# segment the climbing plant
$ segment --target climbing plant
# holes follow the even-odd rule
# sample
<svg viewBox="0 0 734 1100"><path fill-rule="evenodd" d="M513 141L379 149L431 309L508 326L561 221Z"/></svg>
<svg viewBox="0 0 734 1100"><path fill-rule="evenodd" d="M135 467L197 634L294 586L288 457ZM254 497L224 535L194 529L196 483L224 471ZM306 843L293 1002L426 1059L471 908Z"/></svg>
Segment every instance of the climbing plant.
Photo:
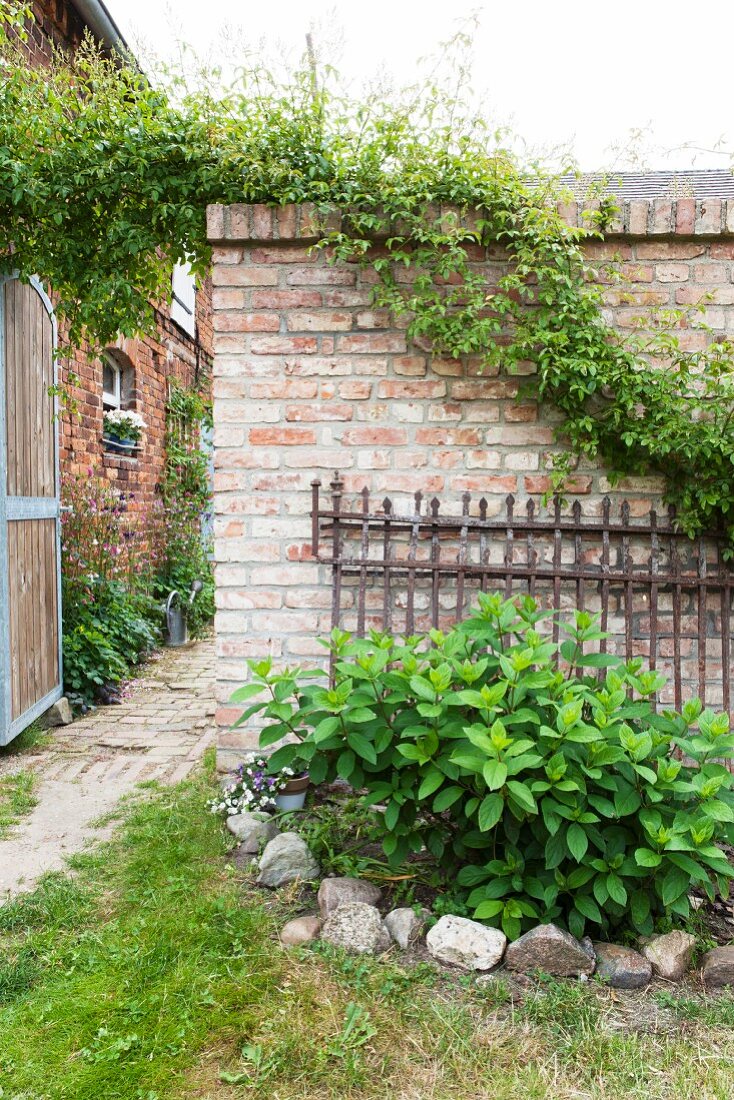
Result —
<svg viewBox="0 0 734 1100"><path fill-rule="evenodd" d="M198 389L183 387L173 382L166 407L166 463L162 489L162 511L166 527L165 545L156 579L156 590L163 600L172 590L178 591L185 604L194 581L201 581L202 587L187 612L189 630L193 636L198 636L214 615L214 583L206 521L211 516L211 489L207 454L202 446L202 434L211 424L211 405Z"/></svg>
<svg viewBox="0 0 734 1100"><path fill-rule="evenodd" d="M434 83L390 97L382 89L353 100L307 68L282 85L259 66L242 74L239 85L213 93L205 84L190 92L179 79L149 81L132 62L104 59L89 42L69 61L58 56L49 73L29 70L0 24L3 37L0 88L0 250L24 277L40 269L55 289L70 341L99 344L152 323L152 303L166 293L171 263L188 257L200 274L211 259L204 229L207 203L313 203L324 215L335 208L345 214L338 232L324 228L321 243L333 258L356 260L376 270L375 302L409 318L409 335L444 356L472 355L508 371L533 363L539 395L565 414L559 430L571 453L601 458L616 474L661 473L687 533L718 529L734 547L734 470L732 345L713 340L704 351L690 353L680 345L680 326L692 322L676 312L657 316L652 332L623 338L603 319L601 294L583 248L588 237L602 234L611 208L603 201L584 228L570 228L557 211L558 187L552 179L518 159L484 120L463 104L461 84ZM476 259L477 246L502 246L509 265L493 285Z"/></svg>

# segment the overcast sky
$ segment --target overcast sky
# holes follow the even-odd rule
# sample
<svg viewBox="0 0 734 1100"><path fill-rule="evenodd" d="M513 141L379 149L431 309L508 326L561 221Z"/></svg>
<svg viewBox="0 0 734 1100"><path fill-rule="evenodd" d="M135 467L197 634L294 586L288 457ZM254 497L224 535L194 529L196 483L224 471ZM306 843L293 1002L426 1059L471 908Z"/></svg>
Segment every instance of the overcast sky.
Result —
<svg viewBox="0 0 734 1100"><path fill-rule="evenodd" d="M106 0L107 6L131 44L148 40L171 52L178 36L204 50L215 45L224 28L241 28L242 39L255 46L265 38L265 51L285 49L297 57L310 28L342 71L358 82L384 69L407 82L416 75L418 62L454 33L461 17L475 11L481 20L474 42L474 82L496 122L508 124L537 149L571 144L582 169L729 167L734 158L734 102L731 59L734 5L731 0L711 0L700 7L676 0L617 0L607 5L595 0L477 0L472 3L428 0L175 0Z"/></svg>

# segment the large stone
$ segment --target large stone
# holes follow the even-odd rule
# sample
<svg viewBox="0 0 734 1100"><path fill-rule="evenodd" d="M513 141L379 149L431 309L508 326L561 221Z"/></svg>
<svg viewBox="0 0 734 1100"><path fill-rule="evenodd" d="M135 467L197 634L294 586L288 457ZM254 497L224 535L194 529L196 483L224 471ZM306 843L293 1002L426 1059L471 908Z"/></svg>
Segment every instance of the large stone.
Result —
<svg viewBox="0 0 734 1100"><path fill-rule="evenodd" d="M704 956L702 964L702 977L704 985L708 988L718 988L723 986L734 985L734 945L718 947L711 950Z"/></svg>
<svg viewBox="0 0 734 1100"><path fill-rule="evenodd" d="M672 932L651 938L642 948L642 954L651 962L654 973L669 981L681 981L690 967L696 943L695 937L690 934L677 930Z"/></svg>
<svg viewBox="0 0 734 1100"><path fill-rule="evenodd" d="M64 695L56 702L44 713L43 718L44 725L48 728L61 726L73 723L73 714L68 700Z"/></svg>
<svg viewBox="0 0 734 1100"><path fill-rule="evenodd" d="M455 965L467 970L489 970L501 961L507 944L507 938L499 929L491 928L469 919L453 915L445 915L429 931L426 938L429 953L438 961Z"/></svg>
<svg viewBox="0 0 734 1100"><path fill-rule="evenodd" d="M623 989L637 989L647 987L652 976L652 965L648 959L633 949L619 945L595 941L593 945L596 958L596 975L612 987Z"/></svg>
<svg viewBox="0 0 734 1100"><path fill-rule="evenodd" d="M227 828L238 840L242 852L255 854L259 851L261 844L265 844L278 835L279 831L275 822L270 816L264 813L258 813L245 812L227 818L226 824Z"/></svg>
<svg viewBox="0 0 734 1100"><path fill-rule="evenodd" d="M595 961L576 939L569 933L552 924L540 924L509 945L504 962L508 969L525 973L539 971L556 976L574 976L589 975L594 972Z"/></svg>
<svg viewBox="0 0 734 1100"><path fill-rule="evenodd" d="M311 914L293 919L286 924L281 931L280 937L282 944L290 946L297 946L310 942L318 937L322 923L319 917Z"/></svg>
<svg viewBox="0 0 734 1100"><path fill-rule="evenodd" d="M257 884L274 888L298 881L313 881L319 876L319 866L305 842L299 835L293 832L288 832L278 835L267 843L260 860Z"/></svg>
<svg viewBox="0 0 734 1100"><path fill-rule="evenodd" d="M412 908L397 908L386 915L384 923L392 939L402 950L406 950L420 938L425 924L426 916L417 914Z"/></svg>
<svg viewBox="0 0 734 1100"><path fill-rule="evenodd" d="M361 902L368 905L377 906L382 897L380 888L373 884L357 878L347 877L324 878L320 885L318 893L318 902L321 915L324 919L342 905L354 902Z"/></svg>
<svg viewBox="0 0 734 1100"><path fill-rule="evenodd" d="M391 944L390 935L384 926L379 911L372 905L357 901L345 903L331 913L324 921L321 932L321 940L355 954L378 954L388 950Z"/></svg>

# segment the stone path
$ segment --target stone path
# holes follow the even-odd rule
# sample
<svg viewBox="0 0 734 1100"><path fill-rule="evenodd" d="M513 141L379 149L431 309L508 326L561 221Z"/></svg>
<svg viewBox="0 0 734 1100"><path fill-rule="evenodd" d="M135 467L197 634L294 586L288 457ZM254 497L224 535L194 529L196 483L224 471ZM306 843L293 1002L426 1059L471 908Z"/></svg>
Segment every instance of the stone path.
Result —
<svg viewBox="0 0 734 1100"><path fill-rule="evenodd" d="M0 845L0 902L15 891L30 889L44 872L64 868L66 856L83 848L89 841L108 835L112 826L95 828L94 821L115 808L120 798L148 779L173 784L186 777L214 739L214 646L208 639L182 649L168 649L150 663L132 687L131 696L118 706L102 707L70 725L52 731L52 743L28 753L7 757L0 766L4 772L30 767L39 774L38 805Z"/></svg>

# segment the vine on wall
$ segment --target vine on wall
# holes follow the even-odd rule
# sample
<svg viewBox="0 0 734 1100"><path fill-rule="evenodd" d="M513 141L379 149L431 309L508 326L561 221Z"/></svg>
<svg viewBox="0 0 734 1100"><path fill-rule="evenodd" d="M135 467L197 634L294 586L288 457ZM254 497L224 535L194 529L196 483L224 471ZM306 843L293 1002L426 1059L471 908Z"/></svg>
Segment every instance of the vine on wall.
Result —
<svg viewBox="0 0 734 1100"><path fill-rule="evenodd" d="M0 78L0 249L25 278L41 269L54 287L73 342L89 338L100 345L153 323L150 303L166 294L171 263L190 257L201 274L211 260L204 227L207 203L315 203L319 210L348 212L345 228L322 236L334 259L357 258L377 271L376 302L409 317L409 333L445 356L478 355L508 371L528 360L536 365L539 397L552 402L565 414L559 434L571 452L600 459L618 474L662 474L685 532L717 531L726 535L734 553L734 383L732 345L715 340L703 352L686 352L677 338L680 314L657 317L652 333L624 338L603 321L600 290L582 248L586 238L602 233L609 208L603 202L585 230L568 227L555 209L559 192L552 179L512 155L499 135L462 103L461 85L435 83L388 98L382 88L355 101L336 92L307 69L281 85L258 65L235 88L188 90L178 78L149 82L134 65L108 62L88 43L71 61L58 57L51 73L30 71L5 35ZM494 287L471 262L477 245L503 245L511 266ZM479 215L472 227L440 211L447 206ZM411 281L397 280L396 270L408 267ZM373 249L374 237L385 237L384 249Z"/></svg>
<svg viewBox="0 0 734 1100"><path fill-rule="evenodd" d="M188 611L189 632L196 638L214 616L214 584L209 542L205 524L211 512L211 491L208 458L202 446L202 432L211 425L211 404L197 389L186 389L172 382L166 409L166 465L162 488L162 501L166 527L165 547L157 581L157 592L164 600L172 590L177 590L185 604L194 581L200 580L203 586Z"/></svg>

